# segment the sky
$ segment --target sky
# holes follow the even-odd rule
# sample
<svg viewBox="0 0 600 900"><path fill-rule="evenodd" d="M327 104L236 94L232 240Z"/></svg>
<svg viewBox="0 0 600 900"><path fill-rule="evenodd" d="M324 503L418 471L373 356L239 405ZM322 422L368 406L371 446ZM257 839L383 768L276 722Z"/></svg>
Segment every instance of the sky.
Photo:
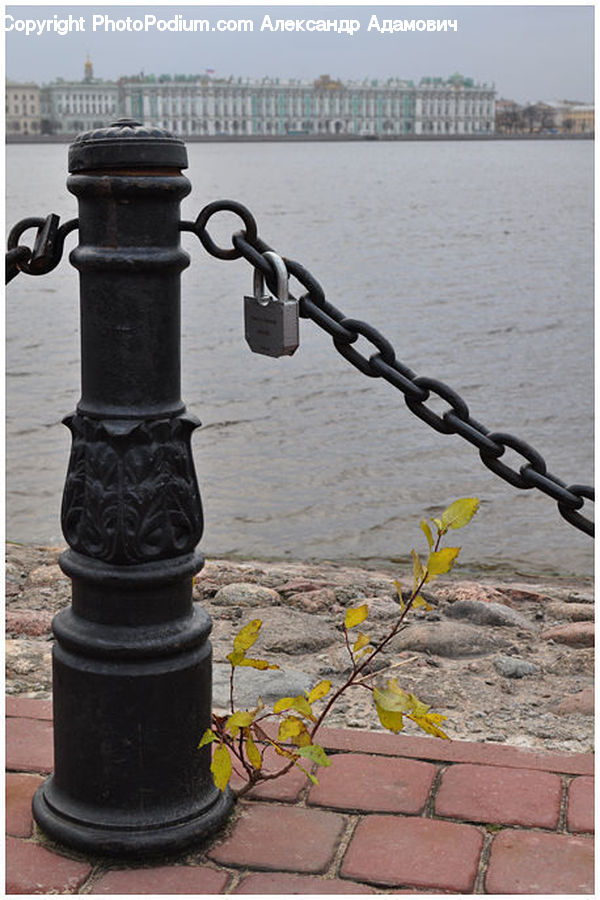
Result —
<svg viewBox="0 0 600 900"><path fill-rule="evenodd" d="M5 74L10 80L47 83L57 78L81 80L87 53L91 57L95 77L109 80L132 74L201 74L214 69L214 77L271 78L312 80L325 73L334 78L363 80L396 77L419 81L422 76L448 77L456 72L495 87L498 96L522 103L563 99L594 102L594 5L420 5L414 6L337 4L300 6L283 4L234 6L173 4L164 6L148 2L138 5L95 4L30 6L23 4L6 5L6 35ZM147 31L107 31L104 24L93 31L93 16L126 23L127 18L143 22L146 15L155 16L157 21L208 19L211 32L177 32L149 27ZM361 27L354 33L261 30L266 15L274 25L276 19L357 20ZM386 33L369 26L374 15L381 26L386 19L456 20L458 30ZM25 19L60 21L71 16L85 26L85 31L26 33L16 30ZM251 20L253 31L217 31L219 20Z"/></svg>

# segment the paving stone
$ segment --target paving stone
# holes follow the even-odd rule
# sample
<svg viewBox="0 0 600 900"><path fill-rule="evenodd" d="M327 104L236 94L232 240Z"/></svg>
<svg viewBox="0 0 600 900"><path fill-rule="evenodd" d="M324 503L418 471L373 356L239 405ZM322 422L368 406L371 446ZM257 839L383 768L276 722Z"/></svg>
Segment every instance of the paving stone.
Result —
<svg viewBox="0 0 600 900"><path fill-rule="evenodd" d="M5 621L5 630L7 634L38 636L50 635L51 631L51 626L54 615L52 612L46 612L38 610L11 609L6 612Z"/></svg>
<svg viewBox="0 0 600 900"><path fill-rule="evenodd" d="M294 803L308 782L307 776L295 765L290 771L276 779L270 780L256 786L246 795L249 799L258 799ZM276 754L274 750L267 748L263 758L263 770L267 775L283 769L287 761ZM230 784L233 789L238 789L245 783L246 779L241 778L237 773L233 772Z"/></svg>
<svg viewBox="0 0 600 900"><path fill-rule="evenodd" d="M14 717L31 718L52 720L53 715L52 710L52 702L49 700L40 700L25 698L6 697L5 710L6 717Z"/></svg>
<svg viewBox="0 0 600 900"><path fill-rule="evenodd" d="M313 876L299 875L280 873L254 873L244 878L232 893L237 894L269 894L286 895L301 894L314 895L337 894L373 894L374 890L366 885L353 883L346 880L336 879L326 879Z"/></svg>
<svg viewBox="0 0 600 900"><path fill-rule="evenodd" d="M492 894L579 894L592 893L594 889L593 856L593 838L548 833L506 830L494 837L485 880L485 891Z"/></svg>
<svg viewBox="0 0 600 900"><path fill-rule="evenodd" d="M341 876L389 887L400 886L438 889L461 893L471 893L476 877L484 836L473 826L427 819L372 815L362 820L357 827L344 858L341 869Z"/></svg>
<svg viewBox="0 0 600 900"><path fill-rule="evenodd" d="M542 639L547 640L552 640L558 643L563 643L575 648L582 647L589 647L594 646L594 622L574 622L567 624L561 625L545 630L541 635Z"/></svg>
<svg viewBox="0 0 600 900"><path fill-rule="evenodd" d="M320 785L311 787L308 799L309 805L317 805L349 810L419 814L425 807L437 770L433 764L400 758L388 758L355 753L337 755L331 758L331 767L318 769L316 774Z"/></svg>
<svg viewBox="0 0 600 900"><path fill-rule="evenodd" d="M574 832L594 832L594 778L583 776L574 779L569 786L567 813L567 830Z"/></svg>
<svg viewBox="0 0 600 900"><path fill-rule="evenodd" d="M559 820L562 791L561 777L553 773L480 765L451 765L443 774L435 803L435 811L437 815L484 823L517 825L527 827L556 828Z"/></svg>
<svg viewBox="0 0 600 900"><path fill-rule="evenodd" d="M125 870L111 870L95 883L89 893L110 895L115 894L139 894L143 895L168 894L222 894L231 878L228 873L212 869L206 866L161 866L154 868L137 868Z"/></svg>
<svg viewBox="0 0 600 900"><path fill-rule="evenodd" d="M6 894L48 894L75 893L89 876L92 868L89 863L63 857L37 844L9 837L6 840Z"/></svg>
<svg viewBox="0 0 600 900"><path fill-rule="evenodd" d="M6 720L6 769L12 771L50 773L53 767L53 747L52 722L47 720L18 718L11 717Z"/></svg>
<svg viewBox="0 0 600 900"><path fill-rule="evenodd" d="M40 776L33 775L6 773L6 831L10 836L27 838L31 836L33 828L33 821L31 808L32 796L43 780Z"/></svg>
<svg viewBox="0 0 600 900"><path fill-rule="evenodd" d="M332 860L345 825L345 819L337 814L320 810L295 807L274 807L264 804L253 803L245 806L229 837L208 852L208 856L217 862L228 865L284 871L311 873L323 872Z"/></svg>
<svg viewBox="0 0 600 900"><path fill-rule="evenodd" d="M431 737L413 737L348 729L320 728L319 733L319 742L325 749L350 751L451 762L480 763L491 766L508 766L514 768L523 768L577 775L594 775L594 755L590 753L559 753L465 741L446 741Z"/></svg>

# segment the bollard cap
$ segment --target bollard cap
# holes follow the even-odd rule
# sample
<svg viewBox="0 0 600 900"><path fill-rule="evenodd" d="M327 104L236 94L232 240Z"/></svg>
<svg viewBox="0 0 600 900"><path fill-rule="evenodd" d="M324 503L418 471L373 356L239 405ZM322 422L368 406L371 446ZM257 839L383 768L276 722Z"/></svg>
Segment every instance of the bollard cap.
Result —
<svg viewBox="0 0 600 900"><path fill-rule="evenodd" d="M69 172L73 173L90 170L103 169L129 169L154 167L187 168L188 163L186 148L184 142L165 129L150 125L146 126L132 118L121 118L109 126L81 133L77 135L69 149Z"/></svg>

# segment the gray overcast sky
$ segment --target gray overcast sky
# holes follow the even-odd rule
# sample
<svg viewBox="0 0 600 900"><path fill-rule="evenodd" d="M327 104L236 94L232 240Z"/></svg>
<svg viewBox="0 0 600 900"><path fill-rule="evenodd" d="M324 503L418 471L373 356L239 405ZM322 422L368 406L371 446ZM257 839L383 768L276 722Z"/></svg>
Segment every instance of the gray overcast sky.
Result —
<svg viewBox="0 0 600 900"><path fill-rule="evenodd" d="M299 6L283 5L144 5L7 6L5 11L16 19L84 16L85 33L25 35L14 30L6 32L6 77L15 80L33 80L41 84L57 78L81 79L86 52L91 55L95 76L106 79L140 73L196 74L214 68L216 77L271 77L312 79L324 73L343 79L384 78L394 76L417 80L426 75L447 77L457 71L480 82L494 83L499 97L525 101L565 99L593 102L594 12L593 5L563 6L374 6L344 4ZM214 26L219 19L252 19L253 33L119 32L92 31L93 14L118 19L143 19L147 13L166 20L180 15L187 19L208 19ZM362 27L354 34L260 31L266 13L273 19L358 19ZM384 34L367 28L372 14L382 21L390 18L457 19L459 31Z"/></svg>

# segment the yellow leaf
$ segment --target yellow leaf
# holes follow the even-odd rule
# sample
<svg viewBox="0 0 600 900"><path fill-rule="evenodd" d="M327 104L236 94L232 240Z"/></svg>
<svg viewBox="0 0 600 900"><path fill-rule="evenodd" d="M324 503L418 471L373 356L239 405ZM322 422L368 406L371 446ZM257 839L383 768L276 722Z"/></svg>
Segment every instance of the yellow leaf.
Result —
<svg viewBox="0 0 600 900"><path fill-rule="evenodd" d="M423 581L427 580L425 570L424 570L419 557L414 548L411 552L413 560L413 572L414 588L417 589Z"/></svg>
<svg viewBox="0 0 600 900"><path fill-rule="evenodd" d="M294 709L296 710L306 717L316 722L316 720L312 712L312 709L306 697L299 695L294 698L285 697L277 701L273 708L273 712L276 713L289 709Z"/></svg>
<svg viewBox="0 0 600 900"><path fill-rule="evenodd" d="M447 573L452 567L460 551L460 548L443 548L442 550L431 552L428 559L427 566L428 576L433 577L438 575Z"/></svg>
<svg viewBox="0 0 600 900"><path fill-rule="evenodd" d="M308 702L311 704L325 696L331 688L331 682L328 680L322 680L309 692L308 697Z"/></svg>
<svg viewBox="0 0 600 900"><path fill-rule="evenodd" d="M384 728L398 734L403 729L403 715L401 711L392 711L384 708L378 701L378 695L379 693L376 688L374 696L377 713L380 721Z"/></svg>
<svg viewBox="0 0 600 900"><path fill-rule="evenodd" d="M431 713L424 716L413 715L409 716L421 729L428 733L440 738L450 740L449 736L440 728L438 727L438 723L447 717Z"/></svg>
<svg viewBox="0 0 600 900"><path fill-rule="evenodd" d="M435 524L438 531L438 532L442 532L443 530L443 524L440 518L432 518L431 521Z"/></svg>
<svg viewBox="0 0 600 900"><path fill-rule="evenodd" d="M388 681L388 687L383 690L375 688L374 693L374 698L378 706L388 712L397 712L408 713L412 711L413 707L409 694L396 685L393 689Z"/></svg>
<svg viewBox="0 0 600 900"><path fill-rule="evenodd" d="M388 679L387 688L394 694L402 698L402 699L407 705L407 711L419 715L425 715L428 711L430 707L418 699L413 693L409 693L401 688L396 677Z"/></svg>
<svg viewBox="0 0 600 900"><path fill-rule="evenodd" d="M326 767L331 765L331 761L321 746L312 743L311 745L302 747L298 751L301 756L309 759L313 762L320 766Z"/></svg>
<svg viewBox="0 0 600 900"><path fill-rule="evenodd" d="M244 653L254 644L258 637L262 624L262 620L256 619L250 622L238 632L234 639L234 650L243 651Z"/></svg>
<svg viewBox="0 0 600 900"><path fill-rule="evenodd" d="M352 648L355 653L361 650L368 645L370 640L369 636L368 636L363 633L359 633L359 635Z"/></svg>
<svg viewBox="0 0 600 900"><path fill-rule="evenodd" d="M365 621L368 616L368 606L364 604L359 607L349 609L346 613L345 618L345 628L348 629L355 627Z"/></svg>
<svg viewBox="0 0 600 900"><path fill-rule="evenodd" d="M230 731L231 735L235 738L239 732L240 728L249 726L254 721L254 714L247 711L237 711L228 717L226 724L226 728Z"/></svg>
<svg viewBox="0 0 600 900"><path fill-rule="evenodd" d="M394 579L393 583L396 588L400 605L401 612L404 612L405 605L402 594L402 590L401 583Z"/></svg>
<svg viewBox="0 0 600 900"><path fill-rule="evenodd" d="M244 650L233 650L231 653L227 654L227 658L233 667L241 664L245 657Z"/></svg>
<svg viewBox="0 0 600 900"><path fill-rule="evenodd" d="M209 727L205 732L199 744L197 750L217 739L215 735Z"/></svg>
<svg viewBox="0 0 600 900"><path fill-rule="evenodd" d="M253 659L253 658L244 657L238 664L239 666L244 667L252 667L256 669L262 670L273 669L279 669L279 666L275 664L271 664L264 660Z"/></svg>
<svg viewBox="0 0 600 900"><path fill-rule="evenodd" d="M283 741L288 739L297 737L306 727L303 721L299 718L295 716L289 716L281 721L278 733L278 740Z"/></svg>
<svg viewBox="0 0 600 900"><path fill-rule="evenodd" d="M463 527L470 521L477 511L479 507L479 502L478 498L463 498L455 501L442 513L442 524L445 529L449 528L456 529Z"/></svg>
<svg viewBox="0 0 600 900"><path fill-rule="evenodd" d="M226 746L222 744L215 749L212 760L211 769L215 785L219 790L224 791L230 779L232 772L232 764L230 755Z"/></svg>
<svg viewBox="0 0 600 900"><path fill-rule="evenodd" d="M421 595L417 595L414 599L412 605L413 609L423 608L429 611L432 610L433 607L425 601L425 600Z"/></svg>
<svg viewBox="0 0 600 900"><path fill-rule="evenodd" d="M246 734L245 747L247 757L254 769L260 770L262 766L262 758L260 753L250 734L249 730Z"/></svg>
<svg viewBox="0 0 600 900"><path fill-rule="evenodd" d="M431 550L433 546L434 542L430 527L426 520L421 520L420 526L424 533L428 542L429 548Z"/></svg>

